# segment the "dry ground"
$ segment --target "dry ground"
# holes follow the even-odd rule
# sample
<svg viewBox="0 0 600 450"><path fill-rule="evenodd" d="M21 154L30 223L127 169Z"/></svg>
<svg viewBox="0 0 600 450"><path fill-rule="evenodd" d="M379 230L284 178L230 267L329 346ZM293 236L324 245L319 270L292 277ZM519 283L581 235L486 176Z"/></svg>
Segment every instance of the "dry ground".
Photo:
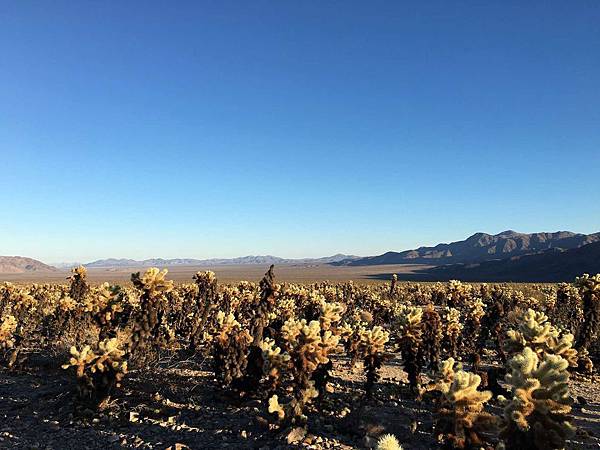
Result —
<svg viewBox="0 0 600 450"><path fill-rule="evenodd" d="M334 368L335 392L309 412L309 434L303 443L288 446L276 430L271 430L261 418L266 416L266 401L257 399L236 400L215 386L207 360L178 362L176 368L170 367L170 361L164 361L159 368L143 374L132 372L124 383L122 391L115 396L104 412L92 419L77 419L73 417L73 405L70 393L74 387L74 378L57 367L32 370L27 373L0 372L0 448L62 450L76 449L165 448L180 443L195 449L269 449L302 448L363 449L375 444L377 436L384 432L395 433L406 450L436 448L436 443L432 432L434 418L430 402L415 402L403 382L406 378L398 359L393 359L383 368L375 399L359 410L360 395L364 380L361 370L350 370L347 360L337 359ZM569 448L584 449L598 448L600 444L600 378L572 380L572 394L586 399L576 402L573 411L575 423L579 428L578 434L569 444ZM490 408L499 415L502 411L497 405Z"/></svg>
<svg viewBox="0 0 600 450"><path fill-rule="evenodd" d="M342 281L353 280L363 282L380 282L389 280L392 273L408 276L416 275L420 271L433 266L419 265L392 265L345 267L322 265L292 264L294 265L277 265L275 269L277 282L291 282L308 283L328 280L333 281ZM197 271L210 270L215 272L220 282L230 283L245 280L256 281L260 280L269 267L265 265L225 265L221 266L180 266L168 267L169 271L168 277L178 282L192 282L192 277ZM59 272L11 274L0 274L0 281L7 281L19 283L63 283L70 274L68 270ZM88 269L88 279L93 283L109 282L122 284L128 282L132 273L145 270L148 268L135 268L129 267L116 269Z"/></svg>

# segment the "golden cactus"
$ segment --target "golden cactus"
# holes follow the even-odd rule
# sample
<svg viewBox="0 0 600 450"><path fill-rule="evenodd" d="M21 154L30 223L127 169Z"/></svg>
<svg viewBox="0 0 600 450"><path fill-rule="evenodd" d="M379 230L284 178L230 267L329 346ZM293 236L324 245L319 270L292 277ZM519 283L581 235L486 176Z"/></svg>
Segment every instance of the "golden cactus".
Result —
<svg viewBox="0 0 600 450"><path fill-rule="evenodd" d="M512 398L508 400L501 398L506 404L504 411L504 425L501 436L509 450L525 448L541 449L564 449L566 439L573 435L574 431L568 416L571 410L572 399L569 395L568 381L569 375L567 370L569 363L559 355L544 354L542 359L530 348L526 347L523 351L515 355L508 363L508 372L505 378L512 391Z"/></svg>
<svg viewBox="0 0 600 450"><path fill-rule="evenodd" d="M78 382L78 399L83 403L89 406L98 407L106 401L115 387L119 387L120 383L127 372L127 362L124 358L126 352L121 349L117 337L100 341L95 352L88 344L79 351L74 345L70 350L71 356L68 363L63 365L63 369L75 368Z"/></svg>
<svg viewBox="0 0 600 450"><path fill-rule="evenodd" d="M576 367L578 359L577 352L573 347L574 341L573 335L569 333L562 334L548 321L548 317L542 312L538 312L531 309L529 309L515 318L516 322L516 329L511 329L507 331L507 337L504 343L504 350L510 354L515 354L520 352L527 346L542 358L544 354L554 354L562 356L572 367Z"/></svg>
<svg viewBox="0 0 600 450"><path fill-rule="evenodd" d="M173 288L173 281L165 279L168 272L168 269L159 270L158 268L149 268L141 277L139 273L132 275L132 281L137 288L145 292L151 298L170 292Z"/></svg>
<svg viewBox="0 0 600 450"><path fill-rule="evenodd" d="M459 370L455 372L452 368L453 361L448 359L442 368L445 372L446 379L452 379L451 383L441 382L439 385L443 392L442 406L438 412L440 416L437 425L439 439L449 444L454 448L480 448L486 441L483 433L496 429L498 418L484 411L485 403L491 399L492 395L491 391L479 391L478 388L481 382L479 375Z"/></svg>
<svg viewBox="0 0 600 450"><path fill-rule="evenodd" d="M378 439L377 443L376 450L403 450L399 442L395 436L391 434L385 434Z"/></svg>
<svg viewBox="0 0 600 450"><path fill-rule="evenodd" d="M341 316L345 310L344 306L339 303L332 302L330 303L322 301L320 307L321 313L319 319L321 326L322 330L329 330L333 324L338 322L341 318Z"/></svg>
<svg viewBox="0 0 600 450"><path fill-rule="evenodd" d="M13 336L16 330L17 326L17 321L13 315L7 315L2 318L0 324L0 349L9 349L13 347L14 343Z"/></svg>

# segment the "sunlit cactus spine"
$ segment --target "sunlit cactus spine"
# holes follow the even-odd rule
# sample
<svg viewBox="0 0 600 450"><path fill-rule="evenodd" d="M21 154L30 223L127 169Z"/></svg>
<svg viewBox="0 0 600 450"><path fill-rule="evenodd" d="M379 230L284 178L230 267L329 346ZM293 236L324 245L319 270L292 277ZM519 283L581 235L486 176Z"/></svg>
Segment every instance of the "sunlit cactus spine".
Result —
<svg viewBox="0 0 600 450"><path fill-rule="evenodd" d="M161 270L154 268L150 268L142 275L138 272L132 275L131 279L134 285L141 293L139 307L132 316L133 326L130 339L128 351L134 356L139 356L140 359L146 360L151 356L148 350L152 347L153 350L157 350L161 343L160 327L164 314L165 304L165 295L173 289L173 281L166 279L167 269Z"/></svg>
<svg viewBox="0 0 600 450"><path fill-rule="evenodd" d="M433 305L430 303L424 308L422 318L423 327L421 351L430 369L434 369L438 367L441 355L441 343L443 331L442 322L439 313L435 310Z"/></svg>
<svg viewBox="0 0 600 450"><path fill-rule="evenodd" d="M385 434L379 438L376 445L375 450L402 450L402 446L400 444L398 440L394 435L390 434Z"/></svg>
<svg viewBox="0 0 600 450"><path fill-rule="evenodd" d="M215 273L211 271L196 272L193 278L198 288L198 293L195 299L196 310L192 317L188 319L194 322L191 327L190 340L190 347L193 352L198 348L202 339L211 310L218 305L218 292L217 279Z"/></svg>
<svg viewBox="0 0 600 450"><path fill-rule="evenodd" d="M87 275L87 269L81 265L71 269L72 275L68 278L70 281L70 287L69 296L78 302L82 302L89 291L89 287L86 279Z"/></svg>
<svg viewBox="0 0 600 450"><path fill-rule="evenodd" d="M488 391L479 391L478 388L481 382L481 376L461 370L453 371L453 360L448 360L442 366L443 373L437 385L442 394L441 406L438 411L438 419L436 425L436 431L438 435L438 439L444 443L446 447L464 449L478 449L489 445L486 438L486 433L496 430L498 418L484 411L485 405L492 397L492 393Z"/></svg>
<svg viewBox="0 0 600 450"><path fill-rule="evenodd" d="M575 280L575 285L578 289L583 300L584 319L577 344L578 348L588 349L593 341L597 338L600 331L600 273L590 277L587 273Z"/></svg>
<svg viewBox="0 0 600 450"><path fill-rule="evenodd" d="M541 357L546 354L560 355L568 362L571 367L576 367L578 359L577 351L573 348L574 340L573 335L569 333L562 333L548 321L548 317L542 312L535 311L530 308L521 314L515 317L516 323L516 327L507 331L507 335L504 345L504 349L508 354L513 355L520 352L527 347Z"/></svg>
<svg viewBox="0 0 600 450"><path fill-rule="evenodd" d="M508 361L508 370L506 381L511 390L512 399L500 399L506 403L504 411L504 423L501 436L508 450L533 449L539 450L564 448L566 440L573 435L575 430L568 415L571 410L572 399L569 394L568 380L569 376L568 369L569 363L559 355L546 354L541 358L531 349L527 347Z"/></svg>
<svg viewBox="0 0 600 450"><path fill-rule="evenodd" d="M75 346L70 349L71 356L69 362L63 365L63 369L75 368L76 375L78 383L77 396L78 403L85 407L100 408L107 402L114 389L119 387L122 380L127 372L127 362L124 357L126 352L121 349L117 338L111 338L99 342L96 349L92 349L88 344L79 351Z"/></svg>
<svg viewBox="0 0 600 450"><path fill-rule="evenodd" d="M18 325L15 317L11 315L5 315L0 320L0 354L2 357L2 362L6 367L11 368L17 360L19 349L14 347L18 338L15 334Z"/></svg>
<svg viewBox="0 0 600 450"><path fill-rule="evenodd" d="M370 329L363 329L358 330L358 345L356 351L359 358L363 360L366 377L365 393L367 398L372 397L374 387L379 378L379 371L385 361L389 358L389 354L385 351L385 345L388 343L390 334L378 325Z"/></svg>
<svg viewBox="0 0 600 450"><path fill-rule="evenodd" d="M422 344L423 322L422 324L423 308L401 305L396 314L396 319L394 327L397 334L401 353L404 364L404 369L407 373L410 387L417 393L420 387L421 381L420 373L423 365L422 354L420 350Z"/></svg>

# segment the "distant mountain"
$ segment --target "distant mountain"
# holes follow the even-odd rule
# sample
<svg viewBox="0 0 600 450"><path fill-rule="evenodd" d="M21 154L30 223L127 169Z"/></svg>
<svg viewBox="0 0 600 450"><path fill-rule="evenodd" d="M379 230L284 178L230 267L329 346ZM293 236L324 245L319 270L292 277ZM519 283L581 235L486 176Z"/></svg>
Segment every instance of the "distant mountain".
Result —
<svg viewBox="0 0 600 450"><path fill-rule="evenodd" d="M337 262L334 264L356 266L390 264L428 264L432 265L455 264L466 264L507 258L542 252L550 249L567 250L581 247L596 242L600 242L600 233L588 235L562 231L550 233L545 232L528 234L520 233L512 230L508 230L495 235L483 233L477 233L462 241L453 242L448 244L439 244L433 247L421 247L417 249L400 252L388 252L382 255Z"/></svg>
<svg viewBox="0 0 600 450"><path fill-rule="evenodd" d="M542 253L511 257L503 260L487 261L475 264L459 264L435 267L424 272L424 278L439 280L457 279L463 281L481 281L548 282L571 281L585 273L593 274L600 273L600 241L574 249L564 250L553 248Z"/></svg>
<svg viewBox="0 0 600 450"><path fill-rule="evenodd" d="M56 268L45 264L37 260L31 258L16 256L0 256L0 273L18 273L41 272L53 272L58 270Z"/></svg>
<svg viewBox="0 0 600 450"><path fill-rule="evenodd" d="M142 260L124 259L114 259L114 258L98 260L84 265L89 268L108 268L131 267L155 267L178 266L208 266L231 265L245 265L258 264L262 265L279 264L326 264L335 263L341 261L351 261L360 257L349 255L337 254L332 256L319 258L287 259L269 255L263 256L248 256L226 259L219 259L215 258L211 259L164 259L158 258Z"/></svg>

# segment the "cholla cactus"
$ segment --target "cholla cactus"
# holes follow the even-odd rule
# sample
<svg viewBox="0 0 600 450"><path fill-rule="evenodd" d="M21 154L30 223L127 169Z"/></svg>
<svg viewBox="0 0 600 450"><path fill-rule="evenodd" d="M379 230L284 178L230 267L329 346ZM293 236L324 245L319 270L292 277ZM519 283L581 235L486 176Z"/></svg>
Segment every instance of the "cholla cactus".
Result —
<svg viewBox="0 0 600 450"><path fill-rule="evenodd" d="M578 347L587 349L600 332L600 273L594 276L590 276L586 274L576 279L575 285L579 290L580 294L583 299L584 321L581 328L578 343Z"/></svg>
<svg viewBox="0 0 600 450"><path fill-rule="evenodd" d="M345 310L344 306L342 304L334 302L329 303L322 300L320 308L321 311L319 319L320 323L322 329L326 331L331 329L332 325L340 321L342 315Z"/></svg>
<svg viewBox="0 0 600 450"><path fill-rule="evenodd" d="M398 278L397 274L393 274L391 280L390 287L389 296L393 298L396 292L396 287L398 279Z"/></svg>
<svg viewBox="0 0 600 450"><path fill-rule="evenodd" d="M215 273L211 271L197 272L194 278L198 291L194 302L189 302L189 306L196 306L196 311L187 313L192 316L184 321L187 323L191 321L190 328L190 347L192 351L197 349L202 339L211 309L215 307L218 301L217 280Z"/></svg>
<svg viewBox="0 0 600 450"><path fill-rule="evenodd" d="M480 376L460 370L451 374L447 373L448 378L452 378L452 383L441 383L443 397L442 406L439 411L440 417L436 426L441 440L449 444L454 448L479 448L486 442L482 433L496 429L498 418L484 411L485 403L491 399L492 395L491 391L479 391L478 388L481 382ZM452 366L449 360L444 369L448 369Z"/></svg>
<svg viewBox="0 0 600 450"><path fill-rule="evenodd" d="M102 405L109 397L113 389L120 386L120 383L127 372L127 363L124 358L126 352L121 349L117 337L101 341L98 345L97 351L93 351L89 345L84 346L80 351L75 346L70 349L71 357L68 364L62 365L63 369L75 368L78 382L78 397L80 401L89 406L97 407Z"/></svg>
<svg viewBox="0 0 600 450"><path fill-rule="evenodd" d="M442 328L441 318L437 311L435 311L434 307L430 302L424 309L422 317L423 328L421 352L428 363L430 368L435 369L438 365L440 359L441 351Z"/></svg>
<svg viewBox="0 0 600 450"><path fill-rule="evenodd" d="M420 347L422 343L422 332L423 326L422 321L423 309L416 307L401 305L396 313L396 320L395 324L397 332L404 365L404 370L407 372L410 386L414 390L418 390L420 383L420 374L423 363L420 352Z"/></svg>
<svg viewBox="0 0 600 450"><path fill-rule="evenodd" d="M92 289L86 298L83 306L85 311L90 313L97 325L100 331L100 340L111 337L115 335L119 317L124 310L124 302L120 286L112 286L107 283L104 283L97 288Z"/></svg>
<svg viewBox="0 0 600 450"><path fill-rule="evenodd" d="M395 436L391 434L385 434L378 439L377 443L376 450L403 450L399 442Z"/></svg>
<svg viewBox="0 0 600 450"><path fill-rule="evenodd" d="M573 284L561 283L556 290L556 299L553 308L550 309L549 315L552 322L560 325L578 338L580 333L580 330L584 321L584 303L579 291Z"/></svg>
<svg viewBox="0 0 600 450"><path fill-rule="evenodd" d="M0 325L0 348L4 350L9 349L14 345L14 341L13 336L16 330L17 326L17 322L14 316L10 315L7 315L2 318Z"/></svg>
<svg viewBox="0 0 600 450"><path fill-rule="evenodd" d="M248 362L248 349L253 339L246 330L243 330L240 324L232 313L226 314L220 310L217 315L217 326L215 333L212 352L215 375L223 385L228 386L235 382L239 383L246 375L246 369ZM233 385L234 389L238 389L238 385Z"/></svg>
<svg viewBox="0 0 600 450"><path fill-rule="evenodd" d="M385 351L385 345L389 340L389 333L379 326L376 326L371 329L362 328L358 330L358 344L356 348L356 356L363 360L367 380L365 388L366 396L371 397L374 385L379 379L378 371L389 355Z"/></svg>
<svg viewBox="0 0 600 450"><path fill-rule="evenodd" d="M157 268L149 268L142 276L139 272L132 275L132 281L135 287L143 291L146 296L150 298L155 298L172 290L173 288L173 281L164 279L169 271L166 269L160 270Z"/></svg>
<svg viewBox="0 0 600 450"><path fill-rule="evenodd" d="M527 346L542 358L544 354L554 354L559 355L566 359L572 368L577 366L577 352L573 347L573 335L569 333L563 335L548 321L548 317L542 312L537 312L532 309L529 309L516 318L516 329L508 330L506 339L504 343L504 350L509 354L513 355L520 352Z"/></svg>
<svg viewBox="0 0 600 450"><path fill-rule="evenodd" d="M276 346L275 341L269 338L265 338L259 345L262 351L262 355L264 363L263 368L263 373L267 374L269 382L269 390L275 390L280 384L282 375L282 371L288 364L290 360L290 355L282 352L281 348Z"/></svg>
<svg viewBox="0 0 600 450"><path fill-rule="evenodd" d="M14 365L18 358L19 348L15 346L17 339L15 335L17 328L17 321L15 317L11 315L5 315L0 322L0 354L5 365L10 368Z"/></svg>
<svg viewBox="0 0 600 450"><path fill-rule="evenodd" d="M512 399L508 400L501 398L506 404L504 412L504 425L501 435L508 450L526 449L564 449L566 439L573 435L574 429L568 417L572 401L568 389L568 362L559 355L545 354L541 360L532 349L526 347L523 351L515 355L508 363L507 384L511 387Z"/></svg>
<svg viewBox="0 0 600 450"><path fill-rule="evenodd" d="M71 269L72 275L68 278L71 283L70 287L69 296L78 302L82 302L87 294L89 290L86 279L87 273L87 269L83 266L79 266Z"/></svg>
<svg viewBox="0 0 600 450"><path fill-rule="evenodd" d="M149 268L142 277L139 272L132 275L131 279L135 287L143 292L140 298L139 308L135 311L132 322L132 330L128 348L130 355L146 361L152 354L149 349L156 351L168 338L168 328L166 334L161 332L161 326L165 312L165 295L173 289L173 281L165 279L167 272L167 268L161 271L156 268Z"/></svg>
<svg viewBox="0 0 600 450"><path fill-rule="evenodd" d="M434 380L432 381L430 390L435 390L444 393L448 391L454 379L454 376L457 370L459 371L462 370L462 363L457 363L454 358L451 357L445 360L444 360L439 363L437 372L434 375Z"/></svg>
<svg viewBox="0 0 600 450"><path fill-rule="evenodd" d="M459 310L447 307L444 310L443 316L445 325L444 341L447 353L453 358L457 358L458 343L462 332L463 326L462 324Z"/></svg>
<svg viewBox="0 0 600 450"><path fill-rule="evenodd" d="M321 329L320 322L315 320L308 323L305 319L300 320L290 319L281 327L281 336L283 340L283 346L291 361L289 368L294 385L291 400L282 408L286 411L285 415L286 421L294 423L298 421L305 422L303 411L307 403L319 396L319 391L315 389L315 381L313 377L320 366L328 364L330 355L340 350L339 343L340 337L333 334L331 330L325 331ZM274 405L270 410L275 408Z"/></svg>
<svg viewBox="0 0 600 450"><path fill-rule="evenodd" d="M308 325L305 319L299 321L291 319L287 321L282 328L282 336L288 346L290 355L294 355L294 360L301 372L312 373L319 365L329 362L329 354L338 351L339 337L334 335L331 331L326 331L321 334L321 327L319 321L311 321Z"/></svg>
<svg viewBox="0 0 600 450"><path fill-rule="evenodd" d="M463 334L463 338L461 343L466 353L469 353L473 362L473 368L476 372L478 370L481 356L480 340L481 326L481 321L485 314L485 308L486 306L479 297L470 297L463 301L463 309L465 320Z"/></svg>
<svg viewBox="0 0 600 450"><path fill-rule="evenodd" d="M306 422L307 418L304 414L305 406L310 403L313 399L318 397L318 392L314 386L314 382L309 381L306 387L300 390L299 395L288 402L286 402L282 405L280 404L278 395L273 395L269 400L268 405L268 413L276 414L279 422L291 424L300 423L302 424Z"/></svg>

